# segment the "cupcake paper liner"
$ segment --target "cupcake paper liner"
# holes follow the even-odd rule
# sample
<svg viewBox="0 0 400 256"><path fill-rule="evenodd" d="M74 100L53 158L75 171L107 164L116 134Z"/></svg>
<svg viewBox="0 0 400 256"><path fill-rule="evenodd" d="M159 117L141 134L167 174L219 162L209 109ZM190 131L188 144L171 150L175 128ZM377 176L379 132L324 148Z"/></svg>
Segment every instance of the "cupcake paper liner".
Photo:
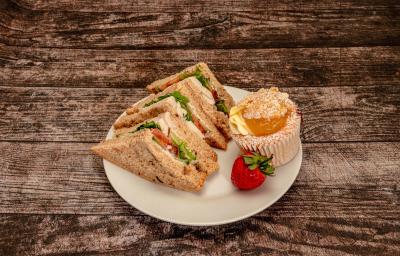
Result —
<svg viewBox="0 0 400 256"><path fill-rule="evenodd" d="M275 136L274 140L262 140L266 137L257 137L249 135L245 136L241 135L233 135L233 138L238 145L245 150L250 151L257 152L265 156L269 156L273 155L272 164L273 166L277 167L285 164L294 158L297 153L299 149L301 144L300 135L300 121L298 121L291 131L280 136ZM248 139L249 136L253 139Z"/></svg>

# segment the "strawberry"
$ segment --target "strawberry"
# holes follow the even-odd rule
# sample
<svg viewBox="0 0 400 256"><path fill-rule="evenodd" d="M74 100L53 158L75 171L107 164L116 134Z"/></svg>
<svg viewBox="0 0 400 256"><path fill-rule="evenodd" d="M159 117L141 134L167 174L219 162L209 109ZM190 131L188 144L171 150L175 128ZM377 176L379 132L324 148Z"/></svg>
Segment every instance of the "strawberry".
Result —
<svg viewBox="0 0 400 256"><path fill-rule="evenodd" d="M273 175L274 167L270 164L272 157L266 157L254 152L246 152L245 154L238 156L234 163L232 168L231 179L232 183L238 188L242 190L248 190L253 189L261 185L265 180L265 176Z"/></svg>

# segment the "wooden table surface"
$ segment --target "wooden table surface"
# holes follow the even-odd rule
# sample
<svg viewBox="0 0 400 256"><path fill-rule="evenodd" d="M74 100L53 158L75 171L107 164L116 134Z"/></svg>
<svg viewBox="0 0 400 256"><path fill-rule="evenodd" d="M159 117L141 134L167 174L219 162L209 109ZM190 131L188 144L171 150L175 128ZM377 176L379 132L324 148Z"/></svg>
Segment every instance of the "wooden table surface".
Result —
<svg viewBox="0 0 400 256"><path fill-rule="evenodd" d="M243 1L221 0L214 3L208 0L188 1L74 0L0 0L0 255L116 254L173 255L350 255L400 255L400 211L399 200L400 162L400 5L399 0ZM199 61L207 62L224 84L254 91L261 87L276 85L288 92L305 113L302 134L304 157L299 176L290 190L273 206L250 218L231 224L212 227L192 227L167 223L145 215L127 204L112 188L105 175L101 159L91 154L88 149L104 137L111 124L127 106L147 94L143 86L154 80L174 73Z"/></svg>

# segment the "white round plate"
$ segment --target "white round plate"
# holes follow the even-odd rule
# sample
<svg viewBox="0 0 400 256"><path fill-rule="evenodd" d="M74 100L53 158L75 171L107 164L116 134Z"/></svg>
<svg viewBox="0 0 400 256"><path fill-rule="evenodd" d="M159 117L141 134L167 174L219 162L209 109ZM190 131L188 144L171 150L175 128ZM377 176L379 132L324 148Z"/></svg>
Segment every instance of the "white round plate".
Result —
<svg viewBox="0 0 400 256"><path fill-rule="evenodd" d="M240 191L233 186L230 179L231 169L234 161L240 152L237 145L231 140L226 151L216 150L220 167L219 171L208 177L201 192L193 193L181 191L147 181L105 160L103 161L106 174L112 186L119 195L132 206L149 215L162 220L178 224L202 226L216 225L234 222L251 216L269 207L285 194L295 180L299 172L302 160L302 151L301 147L295 158L285 165L277 168L274 176L268 177L262 186L256 189L248 191ZM226 90L230 93L236 102L246 96L249 92L241 89L225 86ZM112 138L113 130L111 127L106 139Z"/></svg>

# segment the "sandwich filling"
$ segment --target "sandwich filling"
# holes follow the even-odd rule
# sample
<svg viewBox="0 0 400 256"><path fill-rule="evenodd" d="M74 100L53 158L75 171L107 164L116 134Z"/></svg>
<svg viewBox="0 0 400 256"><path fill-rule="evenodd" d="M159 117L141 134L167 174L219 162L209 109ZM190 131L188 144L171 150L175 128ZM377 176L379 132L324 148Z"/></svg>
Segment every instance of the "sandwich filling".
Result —
<svg viewBox="0 0 400 256"><path fill-rule="evenodd" d="M188 148L186 142L171 133L170 137L167 136L157 128L151 128L151 131L153 135L153 141L154 141L163 148L167 150L181 161L186 164L189 164L196 160L196 156L194 152Z"/></svg>
<svg viewBox="0 0 400 256"><path fill-rule="evenodd" d="M204 135L207 131L206 127L203 125L201 121L193 111L193 108L188 98L184 96L178 91L173 91L173 92L163 95L145 104L144 107L147 107L157 103L164 100L169 100L173 99L175 100L170 103L174 102L173 104L177 106L177 112L189 123L189 127L197 134L202 137L204 137Z"/></svg>
<svg viewBox="0 0 400 256"><path fill-rule="evenodd" d="M121 133L117 134L116 137L129 136L141 130L150 129L153 136L152 140L174 157L185 164L190 164L196 161L196 154L188 147L186 142L173 132L174 128L168 116L164 114L164 115L146 121L140 124L125 130Z"/></svg>
<svg viewBox="0 0 400 256"><path fill-rule="evenodd" d="M156 88L157 93L158 92L162 91L168 87L185 79L191 77L195 78L201 85L211 93L213 99L213 103L216 107L218 111L222 112L226 115L230 114L229 113L224 101L218 94L216 90L212 85L210 82L210 79L205 76L202 72L199 66L197 66L195 70L192 72L184 72L180 74L175 78L160 86Z"/></svg>
<svg viewBox="0 0 400 256"><path fill-rule="evenodd" d="M206 101L210 104L213 105L215 104L215 100L211 92L203 86L202 85L196 78L192 77L188 78L196 88L197 91L199 91L205 100Z"/></svg>

